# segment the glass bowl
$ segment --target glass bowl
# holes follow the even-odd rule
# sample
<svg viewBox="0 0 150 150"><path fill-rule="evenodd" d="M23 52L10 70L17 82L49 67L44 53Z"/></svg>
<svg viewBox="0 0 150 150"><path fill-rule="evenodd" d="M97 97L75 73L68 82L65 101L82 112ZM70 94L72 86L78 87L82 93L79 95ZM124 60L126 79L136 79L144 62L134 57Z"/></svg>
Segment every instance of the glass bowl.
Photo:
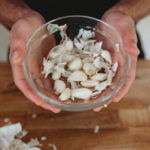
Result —
<svg viewBox="0 0 150 150"><path fill-rule="evenodd" d="M122 39L117 31L112 26L105 22L98 19L86 16L76 15L71 16L67 16L55 19L45 24L38 28L28 40L26 45L27 49L27 53L23 65L24 73L27 81L32 90L46 103L49 105L54 106L63 110L72 111L83 111L92 109L105 104L109 103L121 88L125 84L130 65L130 57L123 49ZM48 32L47 27L50 23L61 25L67 24L67 34L72 40L76 36L81 28L87 28L94 29L96 36L96 41L103 41L103 45L102 48L108 50L111 54L113 62L118 62L118 68L115 77L113 78L112 85L102 92L96 99L89 101L84 101L68 103L60 101L57 97L53 92L53 85L48 78L44 78L44 77L41 73L43 69L43 58L47 56L52 47L54 47L60 40L57 36Z"/></svg>

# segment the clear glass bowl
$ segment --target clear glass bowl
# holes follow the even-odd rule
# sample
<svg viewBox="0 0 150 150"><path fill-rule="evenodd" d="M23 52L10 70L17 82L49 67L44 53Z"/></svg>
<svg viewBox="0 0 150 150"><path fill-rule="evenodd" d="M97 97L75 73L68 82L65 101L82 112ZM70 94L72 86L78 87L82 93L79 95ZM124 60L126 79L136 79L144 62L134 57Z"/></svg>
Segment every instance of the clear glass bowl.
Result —
<svg viewBox="0 0 150 150"><path fill-rule="evenodd" d="M110 102L111 100L121 88L125 84L128 72L130 65L130 57L123 49L122 39L119 34L114 27L103 21L91 17L85 16L73 15L75 16L67 16L55 19L43 25L36 30L27 42L26 47L27 45L27 53L25 59L23 63L24 73L27 81L29 85L36 94L46 103L52 106L54 106L63 110L72 111L83 111L92 109L96 107L101 106ZM53 86L49 79L45 78L41 73L43 68L42 61L43 63L43 58L47 56L51 48L56 45L53 43L58 43L60 39L55 36L47 31L47 27L50 23L61 25L67 24L67 34L72 40L76 36L80 28L89 28L93 29L96 34L96 41L103 41L103 45L102 48L108 50L111 54L113 62L117 61L119 65L117 72L112 82L113 84L104 91L95 99L91 101L85 102L84 100L79 102L65 103L67 102L61 102L53 92Z"/></svg>

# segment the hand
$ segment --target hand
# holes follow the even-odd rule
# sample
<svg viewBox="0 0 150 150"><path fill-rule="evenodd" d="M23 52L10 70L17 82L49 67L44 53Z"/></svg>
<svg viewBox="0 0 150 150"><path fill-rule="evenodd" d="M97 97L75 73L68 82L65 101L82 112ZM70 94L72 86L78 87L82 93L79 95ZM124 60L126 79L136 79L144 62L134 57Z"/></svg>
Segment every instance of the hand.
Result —
<svg viewBox="0 0 150 150"><path fill-rule="evenodd" d="M56 108L55 108L44 103L32 90L28 85L25 79L23 71L22 63L25 57L26 53L26 42L28 39L36 29L40 26L45 23L44 18L39 14L35 12L33 12L31 13L26 15L22 18L17 21L13 26L10 32L10 61L12 68L13 73L14 81L17 86L22 92L26 97L38 105L44 108L52 111L56 113L60 111L60 109Z"/></svg>
<svg viewBox="0 0 150 150"><path fill-rule="evenodd" d="M129 72L127 77L127 81L126 82L122 88L115 96L112 100L113 102L117 102L123 98L127 93L135 78L136 69L137 57L139 53L139 51L137 47L137 39L136 35L134 22L131 17L127 15L120 11L116 10L109 10L103 15L102 20L110 24L114 27L115 27L118 32L119 32L123 41L124 52L125 50L131 57L131 64ZM99 111L104 107L97 107L99 108L95 108L94 111Z"/></svg>

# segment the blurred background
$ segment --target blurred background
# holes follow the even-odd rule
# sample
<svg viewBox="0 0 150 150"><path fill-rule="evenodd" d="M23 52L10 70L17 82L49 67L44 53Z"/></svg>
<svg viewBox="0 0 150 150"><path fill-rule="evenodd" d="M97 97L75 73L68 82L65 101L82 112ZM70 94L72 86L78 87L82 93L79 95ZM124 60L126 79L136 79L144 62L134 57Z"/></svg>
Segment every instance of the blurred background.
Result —
<svg viewBox="0 0 150 150"><path fill-rule="evenodd" d="M140 20L136 25L137 30L139 34L141 40L141 44L143 51L145 55L145 59L150 59L150 15ZM0 61L3 62L8 61L8 57L9 41L9 32L4 26L0 24Z"/></svg>

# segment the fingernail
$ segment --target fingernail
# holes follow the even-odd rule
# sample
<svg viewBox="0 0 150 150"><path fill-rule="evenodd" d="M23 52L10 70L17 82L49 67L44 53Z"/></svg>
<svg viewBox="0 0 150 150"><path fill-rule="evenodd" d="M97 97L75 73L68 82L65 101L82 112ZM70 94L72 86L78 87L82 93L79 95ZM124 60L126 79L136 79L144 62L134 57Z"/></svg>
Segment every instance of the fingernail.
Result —
<svg viewBox="0 0 150 150"><path fill-rule="evenodd" d="M103 109L103 106L99 107L98 107L93 110L96 112L98 112Z"/></svg>
<svg viewBox="0 0 150 150"><path fill-rule="evenodd" d="M115 98L114 97L113 102L119 102L121 100L119 98Z"/></svg>

